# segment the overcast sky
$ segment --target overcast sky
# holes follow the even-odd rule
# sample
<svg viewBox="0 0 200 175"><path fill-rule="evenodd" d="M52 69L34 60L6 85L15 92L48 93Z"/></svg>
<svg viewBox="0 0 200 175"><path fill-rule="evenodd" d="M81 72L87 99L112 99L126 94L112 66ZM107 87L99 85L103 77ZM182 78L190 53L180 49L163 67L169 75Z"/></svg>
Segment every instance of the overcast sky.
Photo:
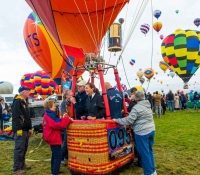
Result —
<svg viewBox="0 0 200 175"><path fill-rule="evenodd" d="M160 33L166 36L173 32L178 28L199 30L193 23L195 18L200 18L200 0L152 0L153 4L153 10L161 10L162 13L159 19L153 18L153 22L160 21L164 25L159 34L154 31L152 36L152 28L150 30L146 37L140 31L140 25L146 23L152 27L152 15L150 2L147 6L141 17L123 54L123 58L125 66L125 70L128 76L128 79L131 87L140 84L138 80L136 82L136 72L141 68L143 69L151 67L151 62L152 46L153 48L153 68L158 74L155 80L151 80L148 91L159 91L162 89L166 92L170 89L175 90L183 88L183 81L178 77L171 78L159 68L159 61L163 60L161 54L160 49L161 41L159 37ZM14 84L14 93L17 93L17 88L18 90L20 80L23 74L27 73L31 73L41 69L33 60L26 48L23 36L23 27L28 16L32 11L26 3L25 0L1 0L0 3L0 81L8 81ZM117 18L116 21L120 18L125 18L126 23L123 41L125 41L131 24L138 0L130 0L128 7L127 19L126 16L127 7L125 6ZM195 90L200 90L200 73L198 69L195 76L190 79L189 85L190 84L189 88ZM125 77L125 73L122 66L122 62L120 62L118 66L122 83L126 84L129 87ZM111 69L105 77L105 80L111 82L112 85L115 85L115 81L113 73ZM110 64L116 64L119 54L115 56L112 52L110 60ZM108 62L110 54L107 50L104 54L104 59ZM135 59L136 63L133 67L129 63L130 59ZM86 72L83 76L86 81L90 78ZM146 88L148 84L146 81L143 86ZM163 84L158 83L157 80L162 80ZM179 10L179 14L175 14L175 10ZM97 88L99 85L98 79L96 82Z"/></svg>

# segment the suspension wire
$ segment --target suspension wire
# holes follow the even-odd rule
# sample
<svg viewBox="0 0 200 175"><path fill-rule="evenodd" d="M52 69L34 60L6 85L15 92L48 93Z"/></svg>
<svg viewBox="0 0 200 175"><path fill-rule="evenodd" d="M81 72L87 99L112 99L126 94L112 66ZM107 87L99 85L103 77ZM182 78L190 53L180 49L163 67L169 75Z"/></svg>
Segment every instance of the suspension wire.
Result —
<svg viewBox="0 0 200 175"><path fill-rule="evenodd" d="M110 26L111 19L113 15L114 10L116 6L117 0L116 0L114 5L113 8L112 13L107 26ZM108 37L107 38L105 34L103 41L103 45L102 43L101 47L100 51L101 50L103 46L104 46L106 41ZM121 11L122 7L123 7L126 0L124 0L119 11Z"/></svg>
<svg viewBox="0 0 200 175"><path fill-rule="evenodd" d="M102 13L101 17L102 23L99 37L99 42L102 35L102 31L104 30L105 31L104 21L105 13L106 0L103 0L102 3L102 10L103 8L101 15Z"/></svg>
<svg viewBox="0 0 200 175"><path fill-rule="evenodd" d="M63 56L56 45L51 36L49 33L49 32L46 27L43 23L34 5L32 1L33 0L30 1L38 17L42 23L45 29L45 30L47 33L52 42L56 49L59 53L60 55L63 59L70 67L74 68L73 65L72 63L72 66L70 62L69 64L68 62ZM62 48L62 49L64 52L66 51ZM67 55L66 55L68 59L69 59ZM55 21L54 22L55 24Z"/></svg>
<svg viewBox="0 0 200 175"><path fill-rule="evenodd" d="M126 73L124 63L122 58L122 63L125 75L129 88L129 90L131 86L130 86L127 75Z"/></svg>
<svg viewBox="0 0 200 175"><path fill-rule="evenodd" d="M68 25L74 36L74 37L71 37L74 38L73 40L75 40L76 38L77 42L75 42L76 43L77 48L83 48L82 45L79 39L77 38L76 34L74 33L74 30L71 28L71 25L69 23L64 14L61 14ZM65 28L65 26L63 26L60 22L60 25L62 25L64 29ZM82 50L82 53L84 53L84 51L82 49L79 49ZM79 43L77 44L77 43ZM80 44L78 45L78 44ZM77 18L76 18L77 19Z"/></svg>
<svg viewBox="0 0 200 175"><path fill-rule="evenodd" d="M126 11L125 19L123 32L122 36L122 40L123 40L125 33L126 26L127 22L126 21L129 8L129 3L128 3ZM139 1L138 0L138 2L139 2ZM122 43L123 43L123 42L122 41Z"/></svg>
<svg viewBox="0 0 200 175"><path fill-rule="evenodd" d="M97 21L97 26L98 36L97 37L98 41L100 41L99 38L99 28L98 21L98 17L97 8L98 10L97 4L97 0L95 0L96 7L96 11ZM99 42L98 44L100 44Z"/></svg>
<svg viewBox="0 0 200 175"><path fill-rule="evenodd" d="M153 40L153 26L152 29L152 44L151 42L152 46L152 48L151 52L152 50L151 55L151 70L153 65L153 63L152 65L153 55L153 43L154 45ZM153 7L152 0L151 1L151 9L152 15L151 13L152 19L151 18L152 21L152 27L153 25ZM147 92L150 84L150 80L149 79L148 85L146 91Z"/></svg>
<svg viewBox="0 0 200 175"><path fill-rule="evenodd" d="M147 1L144 6L143 8L142 6L144 2L144 0L143 1L141 5L135 18L136 19L131 22L133 23L131 27L130 33L127 37L127 39L125 43L124 48L123 48L121 53L117 61L116 66L117 67L118 63L119 65L120 60L122 57L122 55L128 43L135 28L139 20L142 15L143 11L144 11L147 4L148 0ZM139 7L139 4L138 5Z"/></svg>
<svg viewBox="0 0 200 175"><path fill-rule="evenodd" d="M81 13L81 12L78 5L77 6L76 0L74 0L74 2L78 10L83 21L85 25L92 40L95 45L97 45L97 43L95 43L95 41L89 29L83 16Z"/></svg>
<svg viewBox="0 0 200 175"><path fill-rule="evenodd" d="M94 39L96 43L96 47L98 43L96 39L93 27L90 16L87 5L86 0L84 0L87 11L90 24L92 31Z"/></svg>
<svg viewBox="0 0 200 175"><path fill-rule="evenodd" d="M146 5L147 5L149 0L147 0L145 1L147 2L143 2L146 0L144 0L143 0L142 5L141 5L136 17L136 18L132 27L131 26L131 30L128 36L126 41L125 42L124 48L123 49L121 53L121 55L122 55L127 45L130 40L132 34L136 26L144 11L146 7Z"/></svg>

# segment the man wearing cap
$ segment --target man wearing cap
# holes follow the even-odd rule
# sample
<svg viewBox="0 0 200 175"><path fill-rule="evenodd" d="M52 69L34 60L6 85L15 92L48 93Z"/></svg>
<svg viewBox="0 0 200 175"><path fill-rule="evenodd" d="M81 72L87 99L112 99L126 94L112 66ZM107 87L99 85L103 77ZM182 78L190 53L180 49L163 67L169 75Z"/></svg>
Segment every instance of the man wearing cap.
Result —
<svg viewBox="0 0 200 175"><path fill-rule="evenodd" d="M28 108L27 100L29 95L29 88L24 86L21 86L18 90L19 94L14 97L12 108L12 129L14 133L15 146L14 149L14 160L13 173L16 174L22 174L26 173L26 170L30 170L32 168L31 167L26 165L25 162L25 157L28 147L28 141L29 137L28 134L30 129L32 129L32 125L29 113Z"/></svg>
<svg viewBox="0 0 200 175"><path fill-rule="evenodd" d="M81 117L85 116L86 111L85 110L86 108L85 107L86 101L88 97L85 91L85 89L86 81L84 80L82 80L78 82L77 85L78 89L78 93L76 94L75 98L73 97L72 96L71 101L74 105L76 110L76 118L77 120L81 120Z"/></svg>

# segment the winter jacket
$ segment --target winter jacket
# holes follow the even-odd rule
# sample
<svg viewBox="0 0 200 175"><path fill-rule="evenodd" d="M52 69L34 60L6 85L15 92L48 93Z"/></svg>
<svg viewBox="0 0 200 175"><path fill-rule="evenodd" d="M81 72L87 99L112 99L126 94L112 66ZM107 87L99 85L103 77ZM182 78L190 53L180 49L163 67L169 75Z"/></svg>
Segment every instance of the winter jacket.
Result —
<svg viewBox="0 0 200 175"><path fill-rule="evenodd" d="M138 103L134 100L134 102L132 99L127 109L128 112L131 112L132 108Z"/></svg>
<svg viewBox="0 0 200 175"><path fill-rule="evenodd" d="M76 101L75 105L74 106L76 110L76 119L80 120L81 118L81 116L85 116L86 110L85 112L85 107L86 101L88 97L85 91L84 91L80 93L77 93L75 97Z"/></svg>
<svg viewBox="0 0 200 175"><path fill-rule="evenodd" d="M174 101L174 94L171 92L170 91L167 95L167 100L170 101Z"/></svg>
<svg viewBox="0 0 200 175"><path fill-rule="evenodd" d="M194 99L195 101L199 101L200 97L198 94L194 94Z"/></svg>
<svg viewBox="0 0 200 175"><path fill-rule="evenodd" d="M32 124L31 119L29 113L28 106L26 100L21 97L20 95L16 95L14 98L12 106L12 128L13 132L16 132L18 130L28 131L28 130L32 129Z"/></svg>
<svg viewBox="0 0 200 175"><path fill-rule="evenodd" d="M122 125L131 125L135 134L142 135L148 134L149 133L155 130L155 126L152 114L151 106L148 100L141 100L143 101L138 101L136 105L134 106L129 114L129 116L121 119L115 119L116 122Z"/></svg>
<svg viewBox="0 0 200 175"><path fill-rule="evenodd" d="M71 120L67 117L60 119L56 113L50 110L46 110L43 119L43 137L46 142L50 145L62 145L62 143L61 130L67 127L71 122Z"/></svg>
<svg viewBox="0 0 200 175"><path fill-rule="evenodd" d="M160 94L156 94L155 96L154 94L155 105L159 106L160 104L161 106L161 95Z"/></svg>
<svg viewBox="0 0 200 175"><path fill-rule="evenodd" d="M117 90L113 88L111 88L107 90L107 93L109 105L110 108L111 118L120 118L122 117L123 101L123 94Z"/></svg>
<svg viewBox="0 0 200 175"><path fill-rule="evenodd" d="M96 119L103 119L105 116L105 107L103 101L102 96L98 94L95 94L93 98L88 97L88 99L86 101L86 116L89 116L96 117Z"/></svg>

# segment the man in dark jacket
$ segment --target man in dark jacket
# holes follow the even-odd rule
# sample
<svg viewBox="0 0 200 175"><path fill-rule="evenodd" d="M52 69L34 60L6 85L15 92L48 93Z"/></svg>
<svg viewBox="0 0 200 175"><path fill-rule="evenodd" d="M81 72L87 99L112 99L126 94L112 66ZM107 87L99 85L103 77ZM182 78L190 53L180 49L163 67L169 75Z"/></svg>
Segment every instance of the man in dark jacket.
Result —
<svg viewBox="0 0 200 175"><path fill-rule="evenodd" d="M14 133L15 146L14 151L14 160L13 173L16 174L23 174L28 170L32 168L28 166L25 163L25 157L28 147L28 141L29 137L28 134L30 129L32 129L32 125L30 117L28 108L27 99L29 95L29 88L24 86L21 86L18 90L18 91L20 95L16 95L14 98L12 108L12 129Z"/></svg>
<svg viewBox="0 0 200 175"><path fill-rule="evenodd" d="M170 111L170 108L173 113L174 111L174 95L171 90L170 90L168 94L167 95L168 107L168 111Z"/></svg>
<svg viewBox="0 0 200 175"><path fill-rule="evenodd" d="M85 91L85 89L86 81L84 80L82 80L77 83L78 88L78 92L75 97L76 98L72 97L71 100L71 101L74 105L76 112L76 118L77 120L81 120L82 115L83 116L85 116L86 111L85 110L86 106L85 108L86 101L88 97Z"/></svg>
<svg viewBox="0 0 200 175"><path fill-rule="evenodd" d="M122 92L120 92L114 88L112 88L111 84L109 82L105 82L105 86L107 91L108 101L110 109L110 111L112 119L115 118L115 119L120 118L122 117L123 103L123 96Z"/></svg>

